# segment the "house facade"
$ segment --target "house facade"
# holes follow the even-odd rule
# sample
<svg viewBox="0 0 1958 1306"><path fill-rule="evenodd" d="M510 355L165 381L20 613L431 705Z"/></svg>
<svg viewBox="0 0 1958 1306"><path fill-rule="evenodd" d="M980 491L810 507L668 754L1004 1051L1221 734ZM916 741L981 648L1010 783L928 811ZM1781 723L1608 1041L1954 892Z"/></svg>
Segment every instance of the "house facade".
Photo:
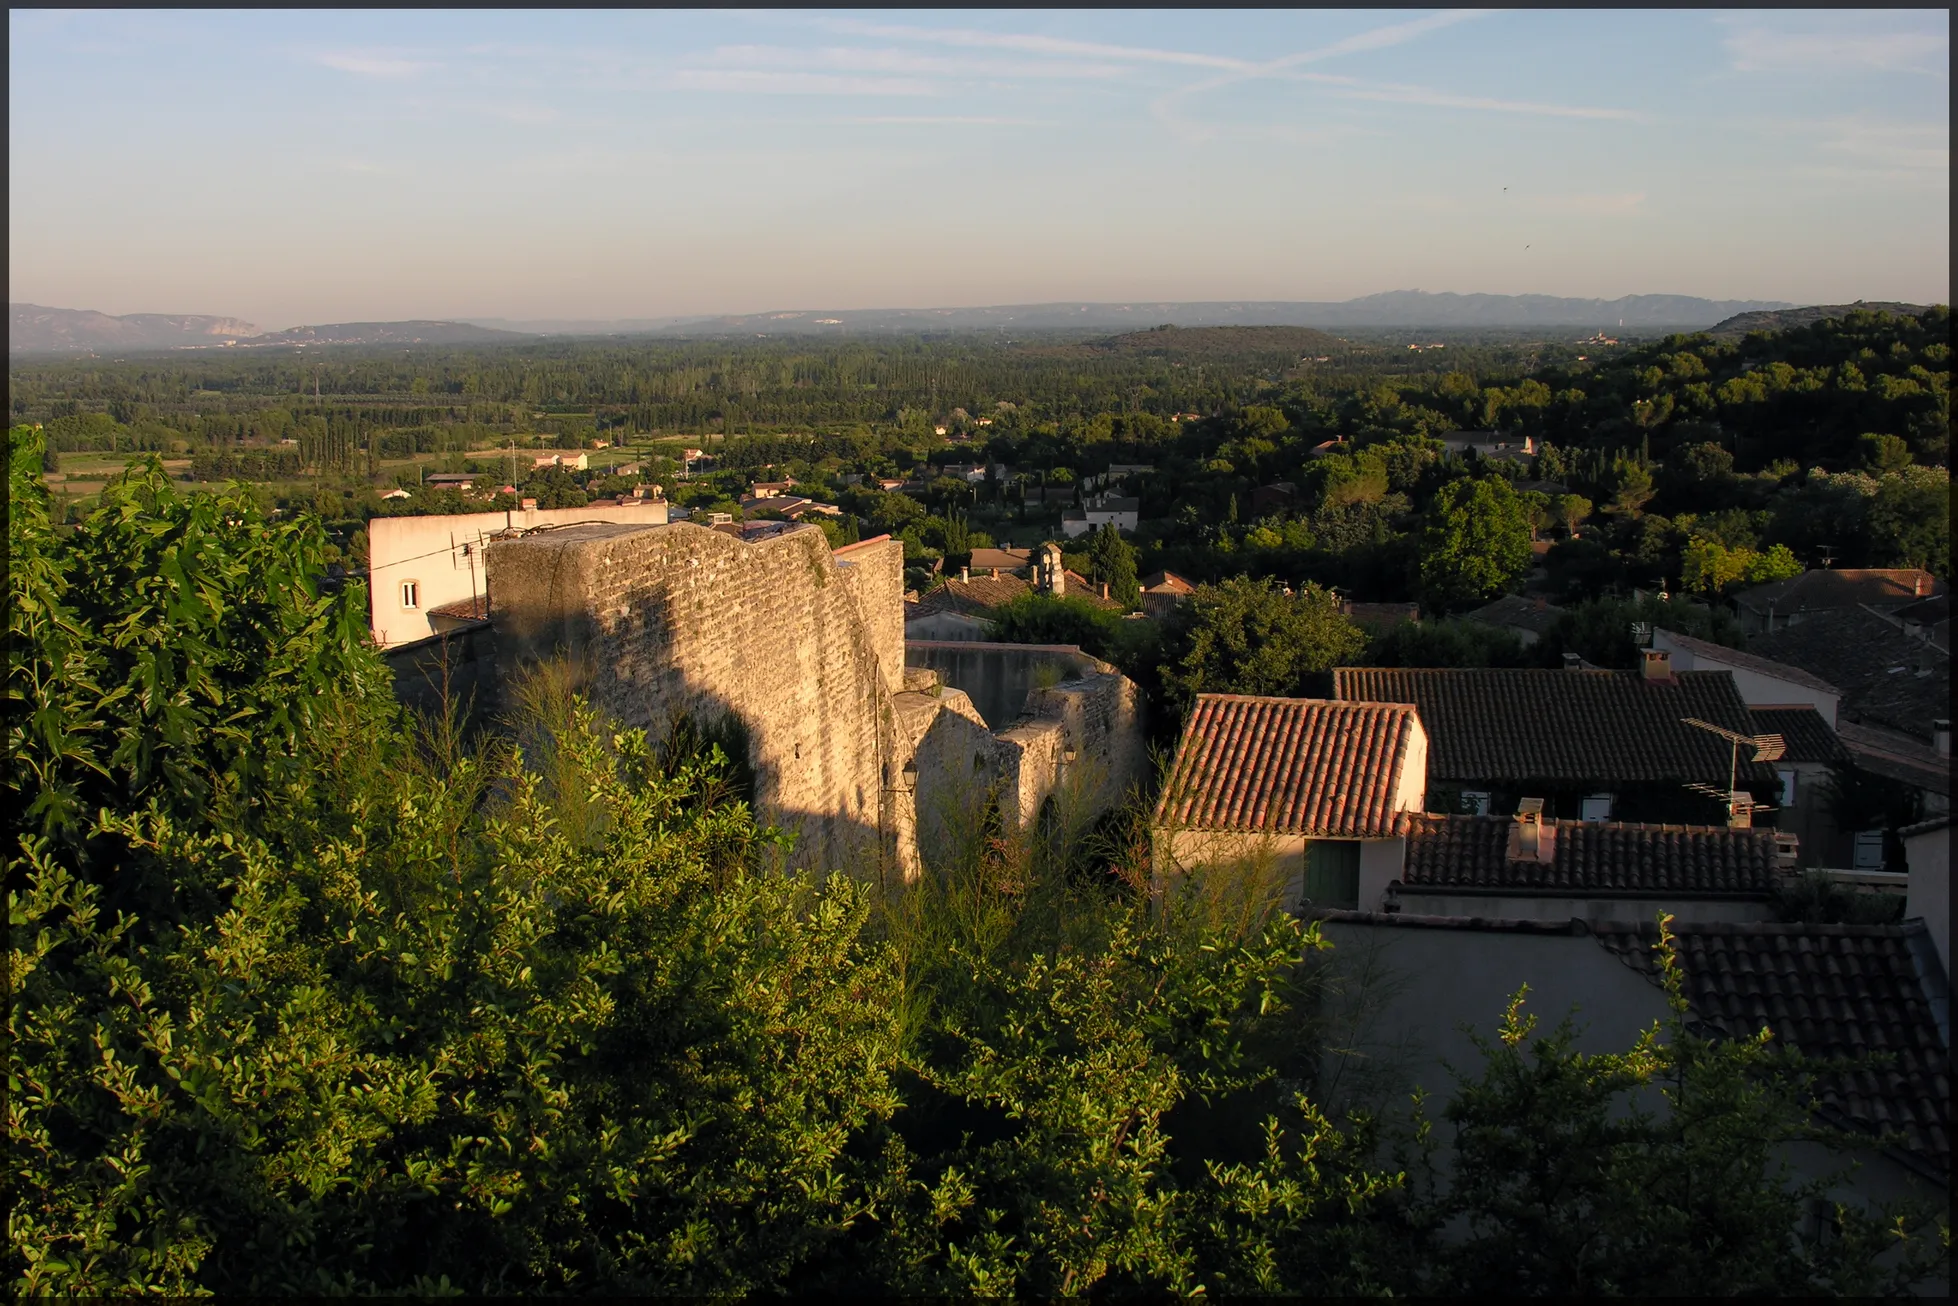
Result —
<svg viewBox="0 0 1958 1306"><path fill-rule="evenodd" d="M1158 884L1164 887L1199 868L1266 875L1282 906L1295 911L1377 902L1400 871L1406 825L1423 811L1429 744L1419 716L1410 705L1204 694L1193 705L1152 823L1152 846Z"/></svg>

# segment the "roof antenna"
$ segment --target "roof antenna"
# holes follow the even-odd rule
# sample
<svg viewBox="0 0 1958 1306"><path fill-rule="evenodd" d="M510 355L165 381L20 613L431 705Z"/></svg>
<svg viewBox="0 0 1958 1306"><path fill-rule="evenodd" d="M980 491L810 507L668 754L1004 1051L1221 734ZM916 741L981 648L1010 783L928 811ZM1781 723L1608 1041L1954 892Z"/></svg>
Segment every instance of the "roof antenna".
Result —
<svg viewBox="0 0 1958 1306"><path fill-rule="evenodd" d="M1751 796L1736 789L1739 748L1744 745L1752 750L1751 762L1758 763L1779 760L1786 754L1786 739L1780 734L1745 735L1699 719L1681 718L1682 723L1714 734L1730 742L1730 772L1728 785L1724 793L1709 785L1691 781L1686 788L1721 801L1728 809L1730 825L1745 813L1751 818L1752 812L1772 810L1755 804Z"/></svg>

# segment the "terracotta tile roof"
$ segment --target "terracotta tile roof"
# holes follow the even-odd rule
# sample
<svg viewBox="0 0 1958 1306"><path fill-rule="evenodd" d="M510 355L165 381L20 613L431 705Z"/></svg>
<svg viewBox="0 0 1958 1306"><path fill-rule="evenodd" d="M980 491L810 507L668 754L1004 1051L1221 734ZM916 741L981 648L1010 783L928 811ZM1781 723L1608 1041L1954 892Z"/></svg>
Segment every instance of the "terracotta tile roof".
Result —
<svg viewBox="0 0 1958 1306"><path fill-rule="evenodd" d="M1402 829L1408 816L1394 805L1420 722L1409 705L1207 694L1199 695L1179 743L1169 782L1157 809L1157 822L1183 828L1349 837L1388 837Z"/></svg>
<svg viewBox="0 0 1958 1306"><path fill-rule="evenodd" d="M972 550L969 564L972 571L978 573L996 568L1002 571L1012 571L1028 568L1031 564L1031 549L1021 549L985 547Z"/></svg>
<svg viewBox="0 0 1958 1306"><path fill-rule="evenodd" d="M1770 635L1757 635L1749 641L1749 652L1799 667L1841 688L1839 716L1929 738L1930 721L1951 716L1950 656L1946 650L1928 641L1912 637L1882 617L1857 607L1813 614Z"/></svg>
<svg viewBox="0 0 1958 1306"><path fill-rule="evenodd" d="M1779 882L1774 830L1624 823L1544 822L1545 836L1554 830L1554 854L1550 863L1508 857L1513 818L1427 815L1411 821L1402 881L1406 888L1608 897L1646 894L1768 897Z"/></svg>
<svg viewBox="0 0 1958 1306"><path fill-rule="evenodd" d="M1696 669L1701 660L1717 662L1722 666L1745 670L1837 696L1842 692L1837 686L1797 666L1772 660L1766 657L1665 630L1662 635L1670 646L1691 655Z"/></svg>
<svg viewBox="0 0 1958 1306"><path fill-rule="evenodd" d="M428 609L426 615L430 617L444 617L460 619L478 619L487 618L489 614L489 601L487 595L481 595L471 598L452 601Z"/></svg>
<svg viewBox="0 0 1958 1306"><path fill-rule="evenodd" d="M1539 635L1546 633L1565 610L1557 606L1544 604L1512 594L1506 594L1466 614L1464 619L1481 624L1503 628L1523 629Z"/></svg>
<svg viewBox="0 0 1958 1306"><path fill-rule="evenodd" d="M1934 962L1913 954L1928 948L1921 922L1900 926L1761 924L1690 924L1674 927L1692 1015L1732 1037L1748 1037L1764 1027L1811 1058L1846 1058L1860 1063L1847 1071L1823 1076L1816 1086L1825 1113L1863 1130L1901 1132L1908 1150L1948 1174L1950 1157L1949 1115L1951 1091L1948 1053L1926 990L1925 963L1934 969L1927 982L1936 985L1944 978ZM1655 982L1656 924L1592 924L1600 943Z"/></svg>
<svg viewBox="0 0 1958 1306"><path fill-rule="evenodd" d="M1807 571L1796 577L1743 590L1734 595L1736 605L1766 614L1771 604L1777 617L1793 612L1848 608L1863 604L1894 608L1947 591L1946 585L1925 571L1917 569L1823 569Z"/></svg>
<svg viewBox="0 0 1958 1306"><path fill-rule="evenodd" d="M1795 708L1749 708L1750 715L1755 721L1754 734L1779 734L1786 743L1783 761L1801 763L1828 763L1846 760L1848 755L1836 733L1813 707Z"/></svg>
<svg viewBox="0 0 1958 1306"><path fill-rule="evenodd" d="M920 611L947 611L987 617L996 609L1032 591L1031 583L1021 578L1004 574L997 578L976 575L967 580L947 579L920 596L918 603Z"/></svg>
<svg viewBox="0 0 1958 1306"><path fill-rule="evenodd" d="M1339 668L1334 672L1335 697L1345 701L1414 703L1430 738L1430 781L1597 783L1606 789L1620 783L1711 783L1724 788L1729 777L1730 747L1721 738L1682 723L1689 716L1751 735L1753 722L1729 672L1681 672L1664 681L1646 681L1638 672L1460 668ZM1751 764L1743 757L1739 768L1742 784L1774 785L1773 764Z"/></svg>
<svg viewBox="0 0 1958 1306"><path fill-rule="evenodd" d="M1162 571L1145 578L1141 583L1141 589L1146 592L1154 592L1187 595L1195 592L1196 586L1176 574L1166 571Z"/></svg>
<svg viewBox="0 0 1958 1306"><path fill-rule="evenodd" d="M1410 602L1377 603L1344 601L1340 606L1341 613L1358 624L1374 628L1385 628L1404 623L1419 621L1419 604Z"/></svg>

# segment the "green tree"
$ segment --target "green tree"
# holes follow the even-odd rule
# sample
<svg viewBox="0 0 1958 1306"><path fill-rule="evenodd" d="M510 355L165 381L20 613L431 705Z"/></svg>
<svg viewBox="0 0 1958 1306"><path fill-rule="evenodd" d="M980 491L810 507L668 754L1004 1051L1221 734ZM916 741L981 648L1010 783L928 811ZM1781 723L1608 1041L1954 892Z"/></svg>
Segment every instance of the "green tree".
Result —
<svg viewBox="0 0 1958 1306"><path fill-rule="evenodd" d="M1289 695L1305 693L1309 678L1357 659L1365 644L1364 632L1341 613L1334 595L1313 584L1288 594L1269 580L1254 581L1240 577L1197 588L1164 625L1161 675L1168 698L1180 713L1202 692Z"/></svg>
<svg viewBox="0 0 1958 1306"><path fill-rule="evenodd" d="M1446 606L1489 598L1504 591L1524 574L1530 564L1532 530L1526 506L1507 481L1499 477L1459 479L1442 488L1430 508L1421 539L1419 570L1422 593L1429 603Z"/></svg>
<svg viewBox="0 0 1958 1306"><path fill-rule="evenodd" d="M1954 494L1947 469L1907 466L1882 478L1868 504L1868 523L1872 556L1879 565L1923 568L1949 578L1952 560L1950 527Z"/></svg>
<svg viewBox="0 0 1958 1306"><path fill-rule="evenodd" d="M1877 433L1866 433L1857 437L1858 459L1863 467L1874 473L1893 472L1909 465L1913 459L1908 443L1898 436Z"/></svg>
<svg viewBox="0 0 1958 1306"><path fill-rule="evenodd" d="M1108 585L1111 598L1126 609L1133 609L1141 602L1135 550L1112 523L1106 523L1096 531L1089 548L1093 579Z"/></svg>

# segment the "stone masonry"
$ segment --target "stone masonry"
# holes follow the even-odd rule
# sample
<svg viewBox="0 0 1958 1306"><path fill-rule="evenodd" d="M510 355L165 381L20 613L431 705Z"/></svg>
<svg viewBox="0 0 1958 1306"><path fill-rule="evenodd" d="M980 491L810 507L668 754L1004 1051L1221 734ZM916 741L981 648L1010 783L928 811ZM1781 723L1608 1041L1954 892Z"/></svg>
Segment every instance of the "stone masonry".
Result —
<svg viewBox="0 0 1958 1306"><path fill-rule="evenodd" d="M485 555L498 680L507 680L538 660L564 658L593 704L615 720L659 738L681 717L706 727L734 724L745 741L759 810L797 837L794 861L807 866L916 876L921 843L943 843L945 796L996 791L1002 819L1027 827L1072 773L1093 783L1071 787L1098 811L1118 800L1143 763L1138 697L1133 684L1101 664L1027 696L1025 709L1009 727L994 734L965 694L928 669L904 666L902 544L884 537L831 552L819 530L807 526L751 543L686 523L660 526L583 525L493 543Z"/></svg>

